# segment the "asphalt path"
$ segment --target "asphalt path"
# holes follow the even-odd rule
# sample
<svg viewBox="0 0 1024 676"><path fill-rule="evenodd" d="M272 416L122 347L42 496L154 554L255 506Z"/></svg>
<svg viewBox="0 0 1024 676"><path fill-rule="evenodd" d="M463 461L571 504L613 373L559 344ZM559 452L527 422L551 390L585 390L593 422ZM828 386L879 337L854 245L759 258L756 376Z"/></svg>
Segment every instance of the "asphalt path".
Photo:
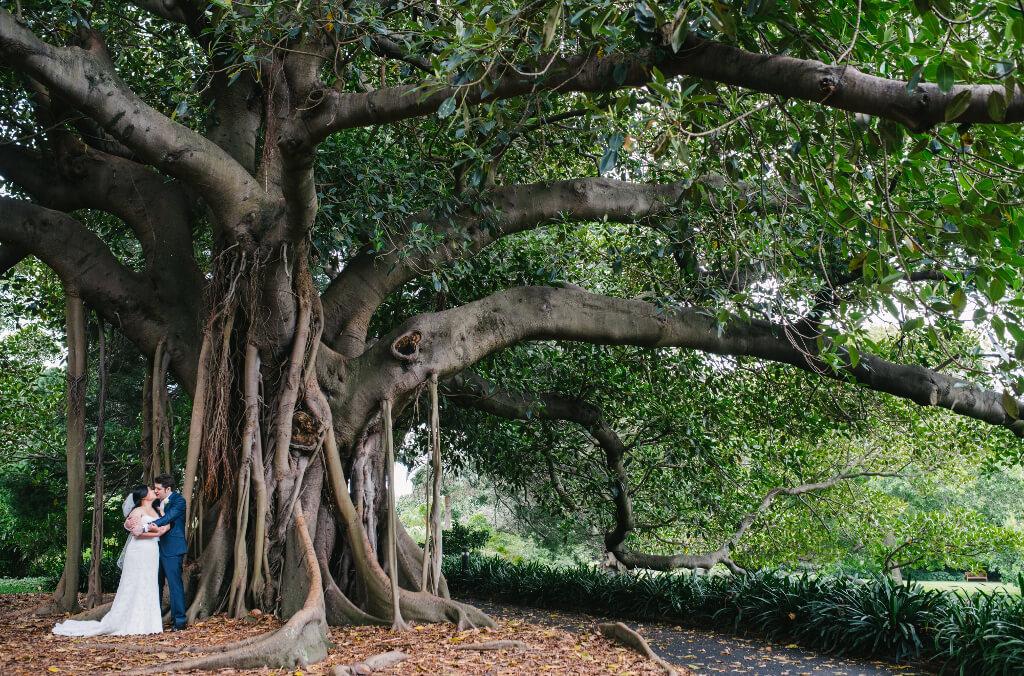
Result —
<svg viewBox="0 0 1024 676"><path fill-rule="evenodd" d="M695 629L661 623L624 622L645 638L657 654L667 661L702 675L727 674L742 674L772 676L803 676L828 674L842 676L918 675L931 673L912 665L893 664L884 661L841 658L819 653L794 644L772 643L756 637L748 638L702 629ZM498 619L527 621L579 632L593 631L599 621L609 621L584 614L467 600Z"/></svg>

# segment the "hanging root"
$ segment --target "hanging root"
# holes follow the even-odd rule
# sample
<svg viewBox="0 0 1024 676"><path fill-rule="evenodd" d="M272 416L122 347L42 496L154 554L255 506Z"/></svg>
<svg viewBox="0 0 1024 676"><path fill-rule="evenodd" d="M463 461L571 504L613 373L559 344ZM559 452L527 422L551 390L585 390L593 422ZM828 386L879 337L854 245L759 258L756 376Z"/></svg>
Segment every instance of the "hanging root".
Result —
<svg viewBox="0 0 1024 676"><path fill-rule="evenodd" d="M326 434L323 447L331 493L338 513L345 528L356 572L365 585L367 593L367 611L378 617L390 617L392 613L390 585L387 577L374 556L347 488L348 484L333 434ZM400 590L400 612L405 621L428 622L452 622L462 629L478 627L496 627L494 621L482 611L474 607L428 593ZM325 397L316 387L308 391L308 400L314 413L327 423L330 430L330 410Z"/></svg>
<svg viewBox="0 0 1024 676"><path fill-rule="evenodd" d="M215 604L226 574L226 564L229 540L231 535L227 520L228 510L221 504L214 531L204 550L200 565L201 574L193 600L186 614L187 622L191 624L197 619L207 617L217 610Z"/></svg>
<svg viewBox="0 0 1024 676"><path fill-rule="evenodd" d="M259 403L260 359L256 346L250 343L246 346L244 367L243 388L246 415L242 441L242 456L238 476L238 486L235 494L237 502L234 553L234 569L229 594L228 608L230 616L238 618L246 614L245 593L247 578L247 550L245 537L248 527L250 482L253 451L260 434L259 425ZM261 561L255 560L254 565L260 565Z"/></svg>
<svg viewBox="0 0 1024 676"><path fill-rule="evenodd" d="M643 637L622 622L602 623L597 626L603 636L634 650L643 655L660 666L668 676L677 676L679 672L668 663L655 654Z"/></svg>
<svg viewBox="0 0 1024 676"><path fill-rule="evenodd" d="M291 668L319 662L326 657L328 644L323 589L319 567L304 516L300 507L296 506L294 510L294 523L304 565L310 584L305 603L282 627L270 634L253 640L226 646L218 653L153 667L140 673L154 673L170 671L203 670L226 668Z"/></svg>
<svg viewBox="0 0 1024 676"><path fill-rule="evenodd" d="M387 550L388 572L392 602L392 631L406 631L410 629L409 625L404 621L400 609L400 591L398 573L398 563L396 501L395 491L393 438L391 404L390 399L385 399L382 404L383 427L382 432L385 441L387 472L387 497L388 501L387 536Z"/></svg>

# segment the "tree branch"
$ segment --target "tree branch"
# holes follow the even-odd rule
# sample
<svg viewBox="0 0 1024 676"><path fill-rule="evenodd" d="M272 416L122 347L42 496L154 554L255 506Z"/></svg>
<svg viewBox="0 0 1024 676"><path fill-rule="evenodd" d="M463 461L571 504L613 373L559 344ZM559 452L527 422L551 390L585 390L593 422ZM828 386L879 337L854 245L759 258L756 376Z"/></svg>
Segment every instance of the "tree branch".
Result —
<svg viewBox="0 0 1024 676"><path fill-rule="evenodd" d="M391 396L395 401L411 392L433 372L444 378L460 372L487 355L520 342L530 340L571 340L602 344L626 344L653 347L681 347L717 354L755 357L786 364L833 379L852 382L928 406L938 406L990 424L1004 426L1018 436L1024 436L1024 422L1009 415L1002 405L1002 395L964 380L918 366L897 364L865 353L854 366L842 348L837 352L843 363L834 367L819 356L815 341L803 339L783 326L759 320L744 321L734 316L721 326L707 309L689 307L665 310L643 301L611 298L569 288L519 287L446 311L415 316L350 363L364 380L339 400L358 419L370 412L375 397Z"/></svg>
<svg viewBox="0 0 1024 676"><path fill-rule="evenodd" d="M143 277L121 265L102 241L80 223L66 214L24 201L0 196L0 242L36 256L57 273L66 284L79 288L84 300L108 322L117 327L144 353L152 353L161 339L167 338L175 347L175 373L187 387L191 387L194 377L196 347L198 343L194 321L176 321L177 315L167 313L151 292Z"/></svg>
<svg viewBox="0 0 1024 676"><path fill-rule="evenodd" d="M389 59L402 61L410 65L427 74L432 74L432 69L429 59L410 53L404 46L384 35L378 34L370 36L371 44L370 50L378 55Z"/></svg>
<svg viewBox="0 0 1024 676"><path fill-rule="evenodd" d="M380 255L366 249L355 257L330 284L322 296L325 319L325 340L335 349L351 357L362 352L370 319L381 303L405 283L454 259L473 255L500 238L557 220L635 222L664 212L685 195L690 183L642 184L603 178L584 178L549 183L514 185L495 188L475 197L450 218L443 221L428 213L415 214L410 223L428 222L440 242L425 252L403 255L408 235L399 238L394 250ZM703 182L713 186L722 186L721 177L710 177Z"/></svg>
<svg viewBox="0 0 1024 676"><path fill-rule="evenodd" d="M584 400L552 394L529 395L500 388L471 372L463 372L445 381L445 395L453 404L486 412L503 418L525 420L536 419L574 422L588 431L605 453L608 472L617 486L612 495L615 506L615 527L605 535L605 547L624 565L630 568L639 567L658 570L709 568L720 562L735 571L741 570L731 561L730 555L749 528L760 515L769 509L780 495L796 496L829 488L845 480L868 476L893 476L894 473L846 470L826 480L789 487L774 488L767 493L756 508L742 518L733 534L715 551L696 554L653 555L625 550L622 546L629 533L635 529L628 476L623 462L627 450L618 435L605 420L599 408Z"/></svg>
<svg viewBox="0 0 1024 676"><path fill-rule="evenodd" d="M186 307L195 312L199 304L204 279L193 257L190 218L191 205L188 196L180 185L161 176L149 168L117 156L107 154L77 142L73 144L61 144L66 148L57 157L47 158L32 150L11 144L0 145L0 176L20 187L43 206L67 212L83 209L94 209L113 214L127 223L142 246L148 272L165 302Z"/></svg>
<svg viewBox="0 0 1024 676"><path fill-rule="evenodd" d="M131 3L159 17L174 23L182 24L188 26L191 30L203 20L203 12L192 3L175 0L131 0Z"/></svg>
<svg viewBox="0 0 1024 676"><path fill-rule="evenodd" d="M252 176L221 148L199 134L171 120L146 104L120 79L101 55L74 47L62 48L45 43L24 27L6 10L0 9L0 53L5 63L25 73L95 120L114 137L133 150L148 163L184 181L198 191L225 226L249 225L253 210L262 193Z"/></svg>
<svg viewBox="0 0 1024 676"><path fill-rule="evenodd" d="M668 77L688 75L785 98L798 99L830 107L892 119L918 131L940 124L951 101L963 91L971 92L968 108L956 118L956 122L993 123L986 104L990 93L1004 94L1003 85L958 85L944 93L934 83L921 83L910 93L906 82L865 74L851 66L836 65L785 56L754 53L726 44L700 38L691 32L677 53L673 53L666 35L659 47L643 50L634 55L615 54L602 57L581 55L557 58L540 69L544 75L524 76L510 69L486 89L483 84L463 87L440 86L424 97L422 84L382 88L368 93L349 93L327 89L320 104L295 121L283 139L292 144L315 144L334 132L348 128L386 123L434 113L445 99L456 95L468 103L514 97L544 91L567 92L607 92L621 88L642 86L649 82L652 66ZM1008 106L1003 123L1024 121L1024 94L1017 92Z"/></svg>
<svg viewBox="0 0 1024 676"><path fill-rule="evenodd" d="M2 277L28 255L23 249L13 245L0 243L0 277Z"/></svg>

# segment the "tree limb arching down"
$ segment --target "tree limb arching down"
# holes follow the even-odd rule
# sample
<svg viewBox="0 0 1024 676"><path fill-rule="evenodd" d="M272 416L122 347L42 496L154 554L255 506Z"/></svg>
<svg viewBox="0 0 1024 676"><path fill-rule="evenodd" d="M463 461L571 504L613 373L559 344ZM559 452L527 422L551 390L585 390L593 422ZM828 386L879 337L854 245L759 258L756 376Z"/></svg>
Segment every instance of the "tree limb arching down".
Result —
<svg viewBox="0 0 1024 676"><path fill-rule="evenodd" d="M625 567L664 571L679 569L710 569L719 563L738 573L744 571L733 562L730 555L756 519L768 510L779 496L795 496L828 489L844 481L881 474L873 471L848 467L841 472L823 480L790 487L776 487L767 492L755 509L744 516L726 541L714 551L695 554L655 555L624 549L625 540L635 527L629 479L623 462L629 450L605 419L599 408L584 400L554 394L530 395L501 389L468 371L455 376L445 383L445 394L455 405L472 408L503 418L526 420L560 420L576 424L585 429L604 453L608 479L617 487L612 493L615 527L604 535L604 543L608 552Z"/></svg>
<svg viewBox="0 0 1024 676"><path fill-rule="evenodd" d="M1010 253L1021 241L1020 164L1005 134L1024 118L1024 96L1007 56L984 36L997 33L1019 43L1016 14L1004 9L982 36L911 7L873 8L854 26L776 9L720 16L686 2L673 15L648 2L606 10L545 3L545 11L522 12L514 4L478 11L451 3L370 11L270 2L262 15L236 4L177 0L94 4L90 14L69 25L62 3L26 3L17 16L0 8L0 89L13 104L0 113L0 276L34 256L195 400L185 470L198 566L190 587L190 619L225 610L237 616L257 607L287 620L278 633L168 668L293 666L325 655L328 623L452 622L464 627L491 624L484 612L448 598L443 578L421 585L422 554L401 527L389 530L383 402L400 431L425 383L457 378L479 362L539 340L680 350L782 363L808 375L861 386L1024 435L1015 368L949 372L877 353L865 318L889 311L906 332L949 329L972 300L979 329L1010 345L1020 276ZM617 227L662 253L622 267L632 253L610 248L588 280L561 279L524 263L498 285L474 283L474 263L570 225L588 231L593 250ZM721 549L699 559L646 557L622 548L631 523L628 491L621 491L606 547L627 566L659 568L731 564L730 549L777 496L825 488L858 473L850 467L828 479L770 491ZM547 414L584 425L601 445L613 477L623 459L622 443L594 409L551 397ZM935 53L908 66L866 28L903 17ZM992 53L985 68L938 70L948 45L975 40ZM145 38L156 46L142 55L131 47Z"/></svg>

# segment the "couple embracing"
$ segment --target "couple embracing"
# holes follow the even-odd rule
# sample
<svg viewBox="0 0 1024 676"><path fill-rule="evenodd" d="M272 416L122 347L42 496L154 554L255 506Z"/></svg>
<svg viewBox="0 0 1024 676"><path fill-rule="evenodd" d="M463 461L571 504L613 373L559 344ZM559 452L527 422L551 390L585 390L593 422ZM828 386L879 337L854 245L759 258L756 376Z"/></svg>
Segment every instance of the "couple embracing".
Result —
<svg viewBox="0 0 1024 676"><path fill-rule="evenodd" d="M168 585L174 630L184 629L186 624L184 591L182 581L182 562L187 549L185 537L185 499L174 490L175 484L171 476L165 474L155 477L153 487L142 485L135 487L125 503L125 528L130 534L123 555L122 573L115 598L107 614L99 621L68 620L55 625L52 633L69 636L148 634L163 632L160 596L166 579Z"/></svg>

